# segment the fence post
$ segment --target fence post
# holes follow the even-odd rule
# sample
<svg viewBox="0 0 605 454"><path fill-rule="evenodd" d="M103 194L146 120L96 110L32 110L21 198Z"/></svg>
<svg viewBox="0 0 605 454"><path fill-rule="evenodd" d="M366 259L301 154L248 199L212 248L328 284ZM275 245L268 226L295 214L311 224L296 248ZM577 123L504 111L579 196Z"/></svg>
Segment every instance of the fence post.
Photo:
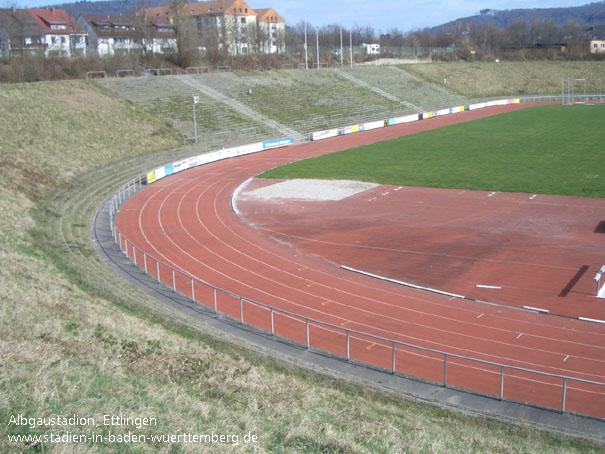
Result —
<svg viewBox="0 0 605 454"><path fill-rule="evenodd" d="M273 336L275 335L274 326L274 316L273 309L271 306L270 310L271 328L271 335Z"/></svg>
<svg viewBox="0 0 605 454"><path fill-rule="evenodd" d="M349 361L350 357L350 331L348 330L346 330L346 360Z"/></svg>
<svg viewBox="0 0 605 454"><path fill-rule="evenodd" d="M213 287L213 291L214 307L214 311L216 315L218 313L217 308L217 296L216 289L217 288Z"/></svg>
<svg viewBox="0 0 605 454"><path fill-rule="evenodd" d="M176 288L175 275L175 271L176 270L172 269L172 276L173 288L173 292L176 293Z"/></svg>
<svg viewBox="0 0 605 454"><path fill-rule="evenodd" d="M192 302L195 302L194 287L194 281L192 277L191 282L191 291L192 295L191 296Z"/></svg>
<svg viewBox="0 0 605 454"><path fill-rule="evenodd" d="M136 255L136 249L133 243L133 259L135 266L137 266Z"/></svg>
<svg viewBox="0 0 605 454"><path fill-rule="evenodd" d="M392 342L392 374L395 374L396 370L396 362L395 364L396 359L396 355L395 342Z"/></svg>
<svg viewBox="0 0 605 454"><path fill-rule="evenodd" d="M444 387L448 388L447 387L447 354L444 354Z"/></svg>
<svg viewBox="0 0 605 454"><path fill-rule="evenodd" d="M503 373L504 369L504 366L501 366L501 376L500 393L500 401L504 400L503 399L503 383L504 377Z"/></svg>
<svg viewBox="0 0 605 454"><path fill-rule="evenodd" d="M565 411L566 398L567 378L564 377L563 387L562 404L562 408L561 413L564 413Z"/></svg>
<svg viewBox="0 0 605 454"><path fill-rule="evenodd" d="M160 283L160 273L159 262L160 261L156 260L156 274L158 283Z"/></svg>
<svg viewBox="0 0 605 454"><path fill-rule="evenodd" d="M310 345L309 330L309 320L307 319L305 319L306 325L306 337L307 349L310 349Z"/></svg>
<svg viewBox="0 0 605 454"><path fill-rule="evenodd" d="M147 263L146 254L147 253L143 252L144 266L145 275L146 274L148 274Z"/></svg>
<svg viewBox="0 0 605 454"><path fill-rule="evenodd" d="M243 302L242 297L239 297L240 305L240 321L242 325L244 323L243 312Z"/></svg>

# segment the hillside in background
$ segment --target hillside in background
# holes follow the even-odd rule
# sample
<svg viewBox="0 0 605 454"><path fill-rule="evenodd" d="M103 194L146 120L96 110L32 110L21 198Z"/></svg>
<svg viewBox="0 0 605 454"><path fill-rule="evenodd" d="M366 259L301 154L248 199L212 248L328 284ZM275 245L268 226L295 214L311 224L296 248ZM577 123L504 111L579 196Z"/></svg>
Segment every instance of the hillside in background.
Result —
<svg viewBox="0 0 605 454"><path fill-rule="evenodd" d="M499 28L503 28L508 26L517 21L523 21L530 23L539 18L552 20L558 26L563 26L568 20L573 20L587 27L592 27L605 26L605 2L597 2L577 7L553 8L544 8L500 10L484 9L477 15L458 19L439 26L433 27L431 31L436 32L458 26L461 24L472 22L476 25L488 25L492 24Z"/></svg>
<svg viewBox="0 0 605 454"><path fill-rule="evenodd" d="M81 14L97 14L120 15L134 15L136 11L142 8L154 7L166 4L165 0L119 0L97 1L88 1L85 0L72 3L67 3L48 5L48 7L53 7L66 10L72 17L76 18Z"/></svg>
<svg viewBox="0 0 605 454"><path fill-rule="evenodd" d="M434 27L430 30L437 33L443 29L448 29L458 24L472 21L478 25L494 24L498 27L503 28L518 20L523 20L529 23L538 18L552 19L556 25L561 26L570 19L587 26L605 26L605 1L576 7L554 8L537 8L502 10L485 9L478 15L458 19L439 26ZM126 0L88 1L84 0L72 3L67 3L47 5L67 10L72 17L76 17L80 14L132 14L139 9L167 4L165 0Z"/></svg>

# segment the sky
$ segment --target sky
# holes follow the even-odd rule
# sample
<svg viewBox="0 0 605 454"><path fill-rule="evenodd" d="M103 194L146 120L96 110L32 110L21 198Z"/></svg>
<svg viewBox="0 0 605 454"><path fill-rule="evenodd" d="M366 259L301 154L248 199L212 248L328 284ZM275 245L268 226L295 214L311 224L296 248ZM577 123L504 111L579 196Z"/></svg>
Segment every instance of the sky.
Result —
<svg viewBox="0 0 605 454"><path fill-rule="evenodd" d="M387 32L395 28L403 32L439 25L455 19L478 14L480 10L487 8L501 10L520 8L540 8L581 6L595 0L535 0L530 2L513 0L486 0L482 1L462 0L451 1L445 0L248 0L247 3L253 8L272 6L288 23L293 25L301 21L306 21L315 26L337 24L348 28L358 25L363 27L372 26L376 31Z"/></svg>
<svg viewBox="0 0 605 454"><path fill-rule="evenodd" d="M316 26L337 24L347 28L358 26L364 27L371 26L376 31L385 33L396 28L403 32L439 25L455 19L478 14L480 10L487 8L498 10L521 8L542 8L579 6L590 3L592 0L534 0L530 2L515 0L486 0L482 1L464 0L297 0L245 0L253 8L273 7L291 26L303 21ZM0 7L8 7L14 5L19 8L27 7L34 8L54 3L60 4L63 0L0 0ZM75 0L64 0L70 2Z"/></svg>

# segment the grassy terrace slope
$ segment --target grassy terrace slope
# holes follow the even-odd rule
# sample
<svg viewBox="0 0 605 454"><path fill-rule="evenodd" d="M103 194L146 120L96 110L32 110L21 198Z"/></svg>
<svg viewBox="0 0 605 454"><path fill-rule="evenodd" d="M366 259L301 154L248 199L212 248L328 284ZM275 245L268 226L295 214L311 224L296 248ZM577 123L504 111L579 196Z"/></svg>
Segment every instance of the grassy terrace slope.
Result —
<svg viewBox="0 0 605 454"><path fill-rule="evenodd" d="M402 66L407 71L433 84L441 84L446 77L448 90L465 96L469 98L482 98L517 95L521 96L541 94L561 95L561 81L571 78L582 78L591 80L592 84L586 88L593 92L597 88L596 79L605 78L605 61L568 62L536 61L534 62L465 63L456 62L448 63L434 63L418 65L408 65ZM605 93L605 82L603 88Z"/></svg>
<svg viewBox="0 0 605 454"><path fill-rule="evenodd" d="M85 265L96 258L90 252L86 232L94 198L86 182L108 191L121 180L103 180L97 175L75 180L77 176L117 161L130 161L113 169L129 172L184 152L154 153L181 143L177 134L149 114L85 82L62 82L0 87L0 452L185 453L203 452L344 453L601 453L601 446L460 415L374 393L281 365L199 334L197 327L169 321L150 300L121 281L102 286ZM52 429L8 424L17 415L43 418L55 415L91 417L102 423L102 414L157 418L157 427L111 427L112 434L165 435L188 433L245 434L250 431L259 438L255 445L223 445L128 443L39 444L9 443L8 436L48 434ZM108 433L107 429L81 425L56 428L76 434ZM103 272L102 262L94 269Z"/></svg>
<svg viewBox="0 0 605 454"><path fill-rule="evenodd" d="M294 163L262 174L267 178L304 178L347 179L376 182L385 184L513 192L524 192L592 197L602 197L605 193L605 152L602 146L602 125L605 120L605 105L580 105L572 106L550 105L525 109L417 134Z"/></svg>

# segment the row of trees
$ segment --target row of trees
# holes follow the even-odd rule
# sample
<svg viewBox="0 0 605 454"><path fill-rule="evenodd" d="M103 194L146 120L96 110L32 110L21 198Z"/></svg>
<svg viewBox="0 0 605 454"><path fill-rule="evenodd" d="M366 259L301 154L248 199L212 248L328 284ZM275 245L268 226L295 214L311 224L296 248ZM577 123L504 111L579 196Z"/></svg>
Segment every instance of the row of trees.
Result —
<svg viewBox="0 0 605 454"><path fill-rule="evenodd" d="M570 55L576 57L584 57L590 52L588 44L592 36L601 32L593 27L583 26L573 19L568 20L561 26L556 25L551 19L538 18L529 23L523 20L518 20L503 28L499 28L492 24L486 25L478 25L470 21L460 21L447 28L443 28L432 34L428 29L402 34L398 30L394 30L380 37L381 44L387 47L415 47L428 48L437 47L441 48L448 47L455 48L457 56L468 57L473 54L478 58L489 58L507 55L514 56L516 52L520 56L529 54L525 51L530 49L543 48L559 44L566 44Z"/></svg>
<svg viewBox="0 0 605 454"><path fill-rule="evenodd" d="M459 21L450 26L434 30L426 28L405 33L395 28L379 35L372 27L357 27L342 30L344 45L348 46L351 35L354 47L364 43L380 43L382 55L388 56L389 52L404 49L410 50L412 55L429 55L434 52L451 55L453 58L474 56L474 58L497 58L505 54L514 58L517 51L519 57L528 56L526 51L523 55L523 50L546 47L556 44L567 44L568 50L572 57L585 57L589 52L588 43L593 36L605 31L594 27L586 27L571 19L561 26L556 25L551 19L538 18L529 23L523 20L518 20L503 28L492 25L478 25L470 21ZM287 26L285 40L287 52L297 55L303 48L305 27L307 32L309 50L315 54L316 34L318 32L320 52L325 53L340 47L341 29L339 25L330 25L317 28L302 22L294 26Z"/></svg>

